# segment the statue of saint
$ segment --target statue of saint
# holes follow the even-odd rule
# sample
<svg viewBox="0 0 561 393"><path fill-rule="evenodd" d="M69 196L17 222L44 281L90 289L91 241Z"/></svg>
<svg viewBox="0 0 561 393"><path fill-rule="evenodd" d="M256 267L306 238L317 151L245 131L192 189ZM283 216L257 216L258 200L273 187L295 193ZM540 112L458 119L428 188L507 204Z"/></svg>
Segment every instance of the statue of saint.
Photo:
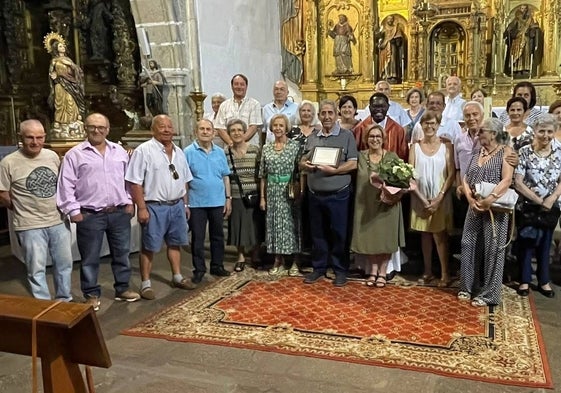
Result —
<svg viewBox="0 0 561 393"><path fill-rule="evenodd" d="M45 36L44 43L47 50L52 56L52 58L49 69L50 93L48 101L51 106L54 110L54 118L51 140L56 139L64 140L67 139L74 139L81 140L86 136L83 127L83 120L86 111L85 98L83 79L83 72L66 54L66 45L64 39L59 34L51 32Z"/></svg>
<svg viewBox="0 0 561 393"><path fill-rule="evenodd" d="M379 39L377 46L379 50L379 80L386 80L390 83L401 83L405 72L406 50L406 42L402 27L398 22L397 24L393 15L389 15L385 20L379 32L375 37Z"/></svg>
<svg viewBox="0 0 561 393"><path fill-rule="evenodd" d="M141 86L145 88L146 98L146 104L152 116L154 117L160 114L166 114L167 110L167 81L158 64L155 60L150 60L148 64L149 65L149 69L142 72L140 76Z"/></svg>
<svg viewBox="0 0 561 393"><path fill-rule="evenodd" d="M94 0L90 5L90 10L88 18L88 35L91 53L90 60L103 60L108 61L111 59L110 50L110 44L112 40L112 36L110 36L110 28L113 17L110 7L105 0Z"/></svg>
<svg viewBox="0 0 561 393"><path fill-rule="evenodd" d="M505 74L513 76L526 77L534 75L537 67L541 62L541 58L543 53L543 32L533 18L532 12L526 4L522 4L518 8L513 19L507 27L503 35L507 47L504 65L504 70Z"/></svg>
<svg viewBox="0 0 561 393"><path fill-rule="evenodd" d="M352 53L352 43L356 44L356 39L354 35L352 27L349 24L346 15L342 14L339 17L339 22L333 26L333 22L329 20L329 29L328 36L334 39L333 55L336 63L336 69L333 73L334 75L349 74L353 74Z"/></svg>

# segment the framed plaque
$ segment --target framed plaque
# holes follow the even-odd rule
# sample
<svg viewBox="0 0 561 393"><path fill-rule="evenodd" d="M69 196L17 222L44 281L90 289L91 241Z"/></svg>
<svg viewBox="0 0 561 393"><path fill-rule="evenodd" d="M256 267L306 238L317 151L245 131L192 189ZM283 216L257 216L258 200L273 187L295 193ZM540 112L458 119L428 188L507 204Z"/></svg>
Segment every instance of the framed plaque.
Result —
<svg viewBox="0 0 561 393"><path fill-rule="evenodd" d="M317 146L314 150L311 162L314 165L327 165L331 166L336 167L338 166L341 153L341 149L334 147L323 147Z"/></svg>

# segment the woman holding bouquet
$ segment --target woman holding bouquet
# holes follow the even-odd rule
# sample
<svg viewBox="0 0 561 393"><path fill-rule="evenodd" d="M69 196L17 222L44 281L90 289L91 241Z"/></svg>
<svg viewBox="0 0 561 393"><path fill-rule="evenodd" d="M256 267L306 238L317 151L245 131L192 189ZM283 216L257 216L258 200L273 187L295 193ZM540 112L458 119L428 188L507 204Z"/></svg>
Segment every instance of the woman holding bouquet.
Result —
<svg viewBox="0 0 561 393"><path fill-rule="evenodd" d="M353 234L351 246L351 250L358 255L362 255L368 259L371 269L369 278L367 282L367 286L385 287L387 266L392 254L405 244L404 227L400 201L390 205L381 201L381 189L370 184L370 179L373 173L377 173L381 164L394 160L399 160L396 154L383 149L386 138L383 128L376 124L369 126L363 136L363 142L368 146L368 150L361 151L358 157L358 167L355 200L355 208L353 224Z"/></svg>
<svg viewBox="0 0 561 393"><path fill-rule="evenodd" d="M421 118L420 123L425 137L413 145L410 150L409 161L415 168L417 175L417 187L413 192L411 204L411 229L421 232L421 242L424 265L424 271L421 281L427 283L434 279L431 267L432 262L433 238L435 242L441 266L441 278L438 286L448 286L450 282L448 267L448 232L452 227L452 208L450 196L448 192L454 181L455 169L453 159L452 144L443 143L437 135L441 120L441 116L438 112L428 111Z"/></svg>

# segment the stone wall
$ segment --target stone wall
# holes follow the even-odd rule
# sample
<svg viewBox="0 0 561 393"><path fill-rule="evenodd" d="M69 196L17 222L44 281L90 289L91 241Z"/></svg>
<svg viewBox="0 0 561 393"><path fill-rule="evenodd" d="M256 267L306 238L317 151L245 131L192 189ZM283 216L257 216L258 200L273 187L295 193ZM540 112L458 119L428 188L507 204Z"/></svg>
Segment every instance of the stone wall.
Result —
<svg viewBox="0 0 561 393"><path fill-rule="evenodd" d="M264 104L272 100L272 84L280 77L281 62L280 53L279 14L277 1L235 0L129 0L137 29L142 28L147 32L152 58L159 62L170 85L168 107L175 124L181 135L181 145L190 143L194 122L194 105L188 97L193 85L193 69L198 66L191 62L190 49L186 39L187 27L186 2L194 1L197 12L199 32L202 82L202 90L208 97L205 101L205 111L210 111L210 96L217 91L231 97L230 80L235 73L244 73L249 79L248 95L257 99ZM147 65L147 58L143 57L143 63Z"/></svg>

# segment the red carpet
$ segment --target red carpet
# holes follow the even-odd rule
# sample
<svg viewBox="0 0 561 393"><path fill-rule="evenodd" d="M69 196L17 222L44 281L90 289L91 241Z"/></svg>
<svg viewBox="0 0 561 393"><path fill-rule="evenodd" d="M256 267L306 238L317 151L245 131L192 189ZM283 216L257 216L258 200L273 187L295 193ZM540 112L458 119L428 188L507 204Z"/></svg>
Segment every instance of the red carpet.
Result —
<svg viewBox="0 0 561 393"><path fill-rule="evenodd" d="M404 280L382 289L367 287L358 281L337 289L327 280L311 285L302 284L302 279L285 277L275 280L263 273L253 275L254 271L246 271L218 282L190 298L127 330L123 334L246 348L428 372L449 376L510 385L551 388L552 384L539 327L532 307L527 298L522 298L509 288L504 288L503 303L493 308L476 308L456 299L456 290L409 285Z"/></svg>

